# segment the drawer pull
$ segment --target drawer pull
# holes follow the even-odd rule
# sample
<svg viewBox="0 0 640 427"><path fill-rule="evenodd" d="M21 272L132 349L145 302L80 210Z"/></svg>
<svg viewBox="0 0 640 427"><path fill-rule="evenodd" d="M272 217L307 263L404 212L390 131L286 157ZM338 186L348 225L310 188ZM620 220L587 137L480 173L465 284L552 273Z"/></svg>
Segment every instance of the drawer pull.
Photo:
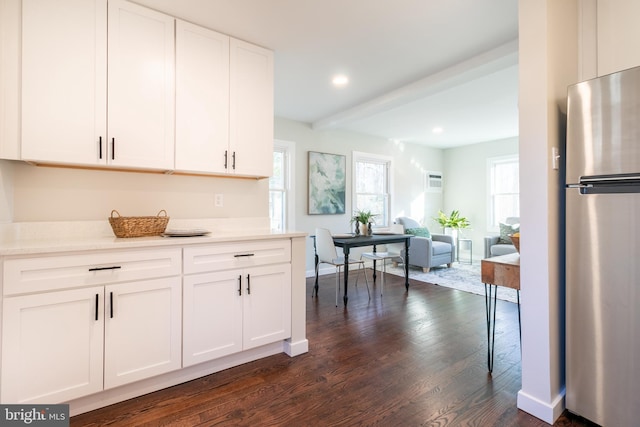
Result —
<svg viewBox="0 0 640 427"><path fill-rule="evenodd" d="M247 253L249 254L237 254L233 256L237 258L242 257L250 257L256 255L252 253Z"/></svg>
<svg viewBox="0 0 640 427"><path fill-rule="evenodd" d="M242 285L241 280L242 282L242 276L240 275L239 274L238 279L239 286L238 291L240 296L242 296Z"/></svg>
<svg viewBox="0 0 640 427"><path fill-rule="evenodd" d="M121 266L112 266L108 267L99 267L91 268L87 271L95 271L110 270L121 269Z"/></svg>
<svg viewBox="0 0 640 427"><path fill-rule="evenodd" d="M113 318L113 292L110 292L110 318Z"/></svg>
<svg viewBox="0 0 640 427"><path fill-rule="evenodd" d="M249 296L250 294L250 274L247 274L247 292Z"/></svg>
<svg viewBox="0 0 640 427"><path fill-rule="evenodd" d="M99 294L96 294L95 297L95 321L98 321L99 319L98 315L99 305Z"/></svg>

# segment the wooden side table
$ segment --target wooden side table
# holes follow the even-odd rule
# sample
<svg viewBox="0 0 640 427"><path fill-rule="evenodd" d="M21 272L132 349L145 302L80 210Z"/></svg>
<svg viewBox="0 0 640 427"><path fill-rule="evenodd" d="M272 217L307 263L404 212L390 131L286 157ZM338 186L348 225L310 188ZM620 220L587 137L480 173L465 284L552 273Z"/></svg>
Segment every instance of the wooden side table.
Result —
<svg viewBox="0 0 640 427"><path fill-rule="evenodd" d="M495 341L495 324L497 293L497 286L503 286L517 290L518 319L519 325L520 341L521 339L521 326L520 303L519 293L520 289L520 257L519 253L514 253L483 259L481 262L481 279L485 286L485 299L487 326L488 356L488 369L491 374L493 367L493 360Z"/></svg>

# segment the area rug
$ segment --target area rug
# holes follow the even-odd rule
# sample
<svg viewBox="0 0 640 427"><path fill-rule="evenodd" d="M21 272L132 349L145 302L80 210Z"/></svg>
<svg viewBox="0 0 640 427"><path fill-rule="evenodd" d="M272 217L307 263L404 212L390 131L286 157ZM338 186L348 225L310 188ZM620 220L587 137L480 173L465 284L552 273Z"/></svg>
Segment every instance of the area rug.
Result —
<svg viewBox="0 0 640 427"><path fill-rule="evenodd" d="M455 262L450 269L444 266L432 268L428 273L424 273L421 268L411 266L409 270L409 277L411 279L451 288L484 296L485 292L484 284L481 282L480 263L467 264ZM503 287L498 287L497 298L506 301L517 303L517 295L516 290ZM385 270L389 273L400 276L404 276L404 266L393 267L390 263Z"/></svg>

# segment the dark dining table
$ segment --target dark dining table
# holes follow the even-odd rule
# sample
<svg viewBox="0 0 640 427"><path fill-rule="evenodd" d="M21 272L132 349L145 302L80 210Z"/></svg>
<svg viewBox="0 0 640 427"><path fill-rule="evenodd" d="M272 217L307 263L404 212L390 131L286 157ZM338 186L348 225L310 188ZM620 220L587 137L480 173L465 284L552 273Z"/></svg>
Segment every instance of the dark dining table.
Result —
<svg viewBox="0 0 640 427"><path fill-rule="evenodd" d="M348 260L351 248L369 246L373 246L373 252L377 251L375 246L379 245L404 242L405 246L405 257L403 262L405 274L405 286L408 292L409 286L409 258L408 258L411 235L403 234L379 233L368 236L356 235L351 236L339 235L333 237L334 245L343 249L344 258ZM345 262L344 269L344 291L343 302L346 307L348 300L348 282L349 264ZM318 290L318 271L317 267L319 260L315 245L315 236L311 236L314 240L315 261L316 273L314 291L317 296ZM374 279L375 281L376 262L374 259Z"/></svg>

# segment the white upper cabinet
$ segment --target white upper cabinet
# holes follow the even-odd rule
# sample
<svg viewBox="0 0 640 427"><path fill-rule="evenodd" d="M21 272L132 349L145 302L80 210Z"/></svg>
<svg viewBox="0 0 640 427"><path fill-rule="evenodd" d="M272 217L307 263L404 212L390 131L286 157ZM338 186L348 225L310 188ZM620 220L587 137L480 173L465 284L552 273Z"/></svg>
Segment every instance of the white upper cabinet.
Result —
<svg viewBox="0 0 640 427"><path fill-rule="evenodd" d="M22 0L22 158L26 160L45 161L92 165L105 164L106 160L107 31L107 0Z"/></svg>
<svg viewBox="0 0 640 427"><path fill-rule="evenodd" d="M176 170L183 171L217 173L245 176L268 177L272 172L273 132L273 52L263 48L190 24L178 21L176 39L176 101Z"/></svg>
<svg viewBox="0 0 640 427"><path fill-rule="evenodd" d="M235 39L231 39L230 62L230 146L231 157L228 171L234 174L265 177L272 175L274 111L273 110L273 52L269 50Z"/></svg>
<svg viewBox="0 0 640 427"><path fill-rule="evenodd" d="M172 170L174 166L174 110L175 106L174 85L174 18L122 0L110 0L108 19L108 108L109 133L108 137L109 161L113 166L152 168Z"/></svg>
<svg viewBox="0 0 640 427"><path fill-rule="evenodd" d="M21 159L35 162L134 169L164 170L247 177L269 177L272 173L273 133L273 77L274 57L271 51L183 21L125 0L22 0L22 142L19 150Z"/></svg>
<svg viewBox="0 0 640 427"><path fill-rule="evenodd" d="M23 52L22 57L22 159L40 162L172 170L174 163L174 18L122 0L77 0L23 0L22 11Z"/></svg>
<svg viewBox="0 0 640 427"><path fill-rule="evenodd" d="M175 165L177 170L199 172L226 173L224 154L228 150L229 130L229 37L225 35L188 23L178 20L176 24L176 152Z"/></svg>

